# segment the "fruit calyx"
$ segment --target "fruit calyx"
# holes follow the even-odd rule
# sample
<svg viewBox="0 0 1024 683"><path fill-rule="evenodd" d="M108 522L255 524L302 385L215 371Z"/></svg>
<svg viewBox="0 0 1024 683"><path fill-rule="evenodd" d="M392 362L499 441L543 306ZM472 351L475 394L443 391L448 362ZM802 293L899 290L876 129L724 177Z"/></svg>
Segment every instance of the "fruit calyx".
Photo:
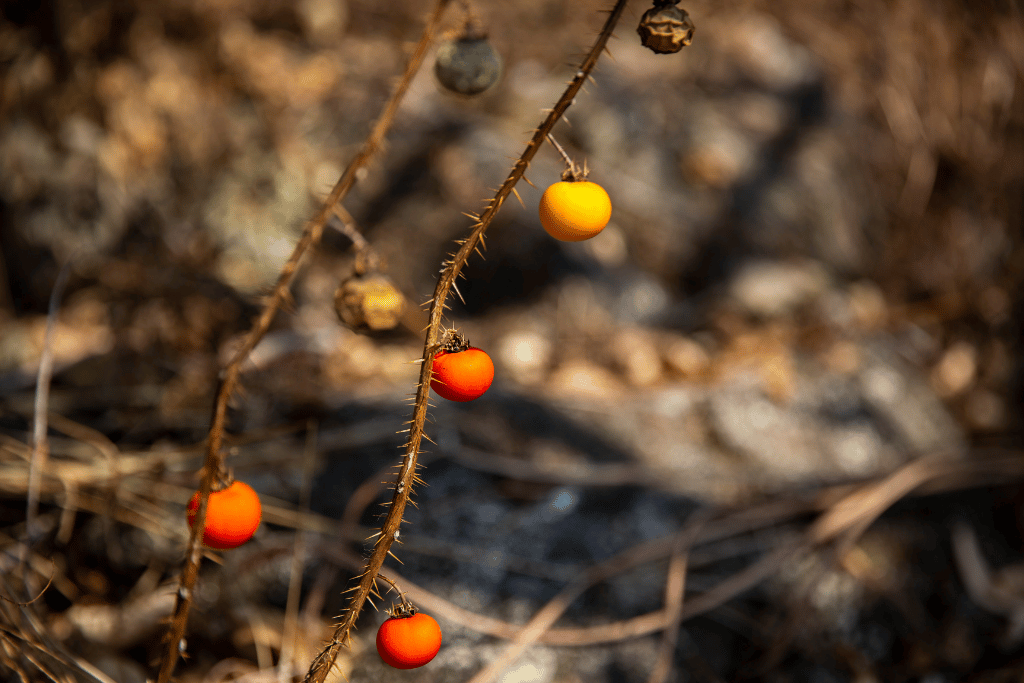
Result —
<svg viewBox="0 0 1024 683"><path fill-rule="evenodd" d="M445 332L444 338L441 343L441 350L448 353L458 353L469 349L471 346L468 339L457 330L452 329Z"/></svg>

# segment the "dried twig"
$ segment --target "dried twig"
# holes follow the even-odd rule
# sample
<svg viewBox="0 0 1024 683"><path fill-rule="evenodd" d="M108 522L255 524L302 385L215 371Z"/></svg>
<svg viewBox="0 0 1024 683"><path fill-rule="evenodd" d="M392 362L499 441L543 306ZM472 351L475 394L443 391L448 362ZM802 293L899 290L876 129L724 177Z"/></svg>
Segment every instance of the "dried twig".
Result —
<svg viewBox="0 0 1024 683"><path fill-rule="evenodd" d="M295 536L287 598L281 648L278 663L278 682L292 681L294 665L294 649L299 620L299 605L303 572L306 559L306 531L298 529ZM317 424L311 420L309 425L303 459L303 472L299 503L300 512L308 513L309 509L316 458Z"/></svg>
<svg viewBox="0 0 1024 683"><path fill-rule="evenodd" d="M670 560L665 593L665 609L669 612L670 622L662 635L662 640L654 667L648 678L648 683L662 683L667 680L671 671L682 619L682 606L684 601L689 552L689 547L692 543L692 539L688 541L681 534Z"/></svg>
<svg viewBox="0 0 1024 683"><path fill-rule="evenodd" d="M653 547L644 549L630 548L586 572L563 590L537 613L526 625L521 628L509 646L471 679L468 683L489 683L502 673L530 644L538 640L582 593L593 585L621 573L631 567L648 561ZM680 552L685 552L694 542L707 517L706 512L697 512L694 519L674 538L673 547ZM681 590L669 590L665 610L671 614L674 621L678 622L682 597ZM669 579L671 584L673 575L670 571Z"/></svg>
<svg viewBox="0 0 1024 683"><path fill-rule="evenodd" d="M40 477L48 458L48 442L47 438L49 393L53 364L52 341L61 297L70 272L70 263L66 263L60 270L54 285L49 302L43 345L37 377L34 410L32 449L28 477L26 511L26 537L31 545L36 531L36 518L38 513Z"/></svg>
<svg viewBox="0 0 1024 683"><path fill-rule="evenodd" d="M193 591L198 575L207 503L214 482L225 470L222 449L228 402L238 385L242 364L266 333L277 312L290 297L290 288L304 255L319 243L324 228L338 203L345 197L354 184L358 172L380 148L393 121L399 105L422 62L448 0L438 0L420 39L409 60L403 76L359 152L350 162L316 215L307 225L291 256L282 269L277 283L260 316L223 372L220 386L217 392L208 438L198 507L190 536L186 562L180 578L175 607L157 679L157 683L167 683L179 656L184 653L184 634Z"/></svg>

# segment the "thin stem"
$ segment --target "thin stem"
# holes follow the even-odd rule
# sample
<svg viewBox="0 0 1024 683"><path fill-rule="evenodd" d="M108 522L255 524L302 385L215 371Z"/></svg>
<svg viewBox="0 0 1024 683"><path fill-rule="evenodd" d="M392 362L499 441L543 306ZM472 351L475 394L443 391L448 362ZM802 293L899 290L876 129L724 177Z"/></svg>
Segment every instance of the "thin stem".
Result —
<svg viewBox="0 0 1024 683"><path fill-rule="evenodd" d="M617 0L593 45L561 97L538 127L508 176L477 221L457 252L445 262L430 305L429 322L424 342L421 369L409 435L401 468L396 480L390 505L376 542L329 645L315 658L305 679L305 683L323 683L334 664L339 650L351 639L351 632L393 543L398 539L405 509L418 478L416 474L427 414L433 358L438 349L438 340L449 295L469 256L483 244L483 235L505 200L511 193L555 124L570 106L595 66L629 0Z"/></svg>
<svg viewBox="0 0 1024 683"><path fill-rule="evenodd" d="M187 559L180 578L173 614L156 683L168 683L178 658L186 650L183 639L194 587L198 577L208 498L215 478L222 477L226 469L222 449L228 402L238 386L242 364L266 333L279 309L290 297L290 288L304 256L319 243L323 230L334 210L354 185L358 171L368 162L381 146L402 100L425 57L442 15L450 0L438 0L419 41L406 66L403 76L359 152L351 161L315 216L307 225L290 258L282 269L276 285L261 314L224 371L216 397L211 424L207 440L206 456L200 488L200 498L189 541Z"/></svg>
<svg viewBox="0 0 1024 683"><path fill-rule="evenodd" d="M39 490L41 473L46 464L49 453L49 448L47 436L49 392L53 366L53 337L61 299L70 271L70 261L59 270L49 301L43 344L37 376L34 409L32 447L27 488L26 517L26 550L34 541L39 503ZM23 566L25 556L21 559Z"/></svg>
<svg viewBox="0 0 1024 683"><path fill-rule="evenodd" d="M395 591L398 595L404 611L409 612L414 609L414 605L407 599L405 592L401 590L396 581L390 578L381 572L378 571L377 578L381 579L388 583Z"/></svg>
<svg viewBox="0 0 1024 683"><path fill-rule="evenodd" d="M570 172L575 175L576 171L576 165L572 158L567 153L564 149L555 139L553 135L549 133L547 136L547 140L552 144L564 160Z"/></svg>

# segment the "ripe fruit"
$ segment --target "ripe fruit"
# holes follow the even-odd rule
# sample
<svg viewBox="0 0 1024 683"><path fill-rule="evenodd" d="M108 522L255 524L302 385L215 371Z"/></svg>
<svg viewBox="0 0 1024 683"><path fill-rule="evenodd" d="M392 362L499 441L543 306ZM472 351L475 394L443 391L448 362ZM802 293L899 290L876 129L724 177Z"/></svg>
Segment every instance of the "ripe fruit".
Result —
<svg viewBox="0 0 1024 683"><path fill-rule="evenodd" d="M380 627L376 639L376 647L381 658L386 664L399 669L409 669L423 666L434 658L438 652L442 641L442 634L439 626L435 619L423 613L418 613L407 617L400 616L388 618Z"/></svg>
<svg viewBox="0 0 1024 683"><path fill-rule="evenodd" d="M612 208L609 196L601 186L586 180L570 180L561 181L549 186L542 196L539 207L540 222L548 234L559 240L575 242L591 238L601 232L610 219Z"/></svg>
<svg viewBox="0 0 1024 683"><path fill-rule="evenodd" d="M458 336L462 343L450 342L433 357L431 387L440 396L451 401L466 402L478 398L485 393L491 384L494 376L494 365L487 353L478 348L472 347Z"/></svg>
<svg viewBox="0 0 1024 683"><path fill-rule="evenodd" d="M230 486L220 491L212 491L208 500L203 542L208 547L218 549L229 549L242 545L252 537L261 522L261 505L258 495L249 485L235 480ZM188 523L192 527L199 504L200 492L196 491L188 505Z"/></svg>

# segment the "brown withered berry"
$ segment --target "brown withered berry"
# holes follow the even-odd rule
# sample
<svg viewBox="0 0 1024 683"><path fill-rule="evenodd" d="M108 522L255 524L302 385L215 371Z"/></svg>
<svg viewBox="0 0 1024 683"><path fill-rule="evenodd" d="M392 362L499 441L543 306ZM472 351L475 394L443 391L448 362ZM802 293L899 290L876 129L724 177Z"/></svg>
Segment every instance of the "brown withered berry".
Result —
<svg viewBox="0 0 1024 683"><path fill-rule="evenodd" d="M656 53L663 54L675 53L691 44L695 27L687 12L675 6L678 0L655 0L654 6L643 15L637 29L643 45Z"/></svg>
<svg viewBox="0 0 1024 683"><path fill-rule="evenodd" d="M388 277L379 273L355 274L342 282L335 293L335 309L342 322L354 329L386 330L394 328L400 321L405 308L405 299Z"/></svg>
<svg viewBox="0 0 1024 683"><path fill-rule="evenodd" d="M450 91L465 95L477 95L492 87L500 78L502 71L502 60L485 35L471 30L454 39L443 42L437 50L434 70L439 83Z"/></svg>

